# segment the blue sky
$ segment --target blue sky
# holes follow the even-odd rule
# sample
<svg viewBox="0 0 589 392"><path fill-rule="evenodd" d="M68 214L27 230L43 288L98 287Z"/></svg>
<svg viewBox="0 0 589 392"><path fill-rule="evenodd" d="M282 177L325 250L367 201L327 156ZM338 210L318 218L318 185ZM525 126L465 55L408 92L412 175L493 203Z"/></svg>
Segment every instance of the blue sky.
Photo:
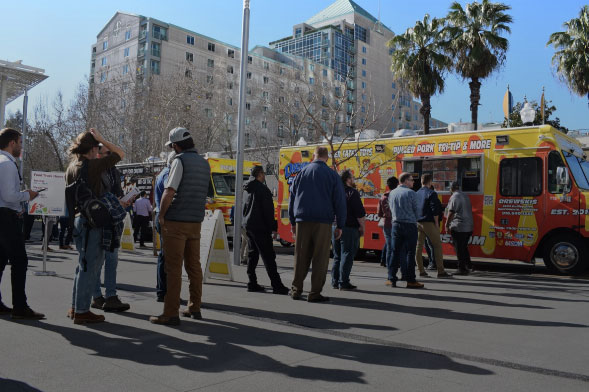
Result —
<svg viewBox="0 0 589 392"><path fill-rule="evenodd" d="M115 1L105 0L98 2L56 0L52 1L32 0L28 1L2 1L2 13L3 37L0 41L0 59L12 61L21 60L25 64L43 68L50 77L30 92L29 107L43 97L52 98L59 88L69 100L76 87L89 72L90 48L98 33L117 10L149 16L184 27L239 47L241 38L242 0L230 0ZM589 109L586 97L582 98L571 94L565 85L556 79L551 68L552 49L545 46L551 32L562 30L562 23L578 15L584 0L513 0L505 2L512 6L511 14L514 20L506 65L483 82L479 122L502 121L502 99L508 83L516 101L522 101L525 94L530 99L540 100L542 85L546 90L546 96L557 108L555 116L560 117L562 124L572 129L589 129ZM291 34L293 25L304 21L330 4L333 0L300 0L289 2L278 0L251 0L250 47L267 44L271 41ZM438 17L445 15L451 2L443 0L423 0L403 1L381 0L381 21L396 33L401 33L411 26L426 13ZM446 78L447 84L444 94L432 98L432 116L447 122L470 121L468 84L451 74ZM378 16L379 0L357 0L358 4L374 15ZM22 98L7 106L7 112L13 112L22 107Z"/></svg>

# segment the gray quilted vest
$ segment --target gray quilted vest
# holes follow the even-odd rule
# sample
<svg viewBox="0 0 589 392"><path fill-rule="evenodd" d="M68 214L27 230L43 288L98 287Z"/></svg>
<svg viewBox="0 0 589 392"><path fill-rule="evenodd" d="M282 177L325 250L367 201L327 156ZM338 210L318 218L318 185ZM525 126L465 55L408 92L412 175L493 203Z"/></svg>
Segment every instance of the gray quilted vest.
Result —
<svg viewBox="0 0 589 392"><path fill-rule="evenodd" d="M182 179L169 208L165 216L165 220L184 222L192 222L199 223L204 220L206 199L210 180L210 167L207 161L197 153L195 149L188 149L175 157L182 162L183 172Z"/></svg>

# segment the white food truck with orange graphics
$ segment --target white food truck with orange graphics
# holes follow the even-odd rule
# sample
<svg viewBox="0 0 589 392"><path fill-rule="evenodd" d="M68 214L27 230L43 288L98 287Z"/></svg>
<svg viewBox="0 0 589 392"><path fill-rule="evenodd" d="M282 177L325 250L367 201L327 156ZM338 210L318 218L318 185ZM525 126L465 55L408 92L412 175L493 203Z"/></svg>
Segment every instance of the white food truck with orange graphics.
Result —
<svg viewBox="0 0 589 392"><path fill-rule="evenodd" d="M419 179L423 173L433 174L433 184L444 206L450 198L450 183L458 180L464 193L470 197L474 219L474 231L468 248L473 257L508 259L534 263L536 257L542 257L548 268L567 274L578 274L589 267L589 164L581 146L576 140L548 125L530 127L493 129L480 131L442 133L353 141L342 144L335 155L339 171L349 169L353 172L367 212L366 229L360 248L368 250L382 250L384 239L376 212L379 197L386 191L386 179L406 171L414 174L416 190L421 186ZM280 238L284 241L293 241L288 214L289 185L300 170L312 160L314 145L281 148L280 153L280 178L277 211ZM449 233L441 232L444 254L454 254Z"/></svg>

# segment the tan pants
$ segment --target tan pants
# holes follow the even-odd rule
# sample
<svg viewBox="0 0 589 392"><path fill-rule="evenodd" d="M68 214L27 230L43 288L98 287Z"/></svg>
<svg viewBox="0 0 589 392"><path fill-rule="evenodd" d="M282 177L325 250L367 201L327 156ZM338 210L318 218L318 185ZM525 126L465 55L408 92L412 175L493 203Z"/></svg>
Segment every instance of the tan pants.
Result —
<svg viewBox="0 0 589 392"><path fill-rule="evenodd" d="M303 283L310 267L312 265L311 288L308 298L315 298L319 296L325 283L329 262L329 255L332 232L332 224L309 222L297 222L296 227L294 278L292 284L292 291L300 294L303 290Z"/></svg>
<svg viewBox="0 0 589 392"><path fill-rule="evenodd" d="M182 279L182 264L184 259L184 267L187 273L189 280L189 287L190 299L188 305L188 310L192 312L200 311L202 292L202 285L203 277L200 259L200 247L201 223L165 221L162 231L163 242L165 258L165 271L167 275L167 290L164 301L164 316L171 317L179 316L180 298Z"/></svg>
<svg viewBox="0 0 589 392"><path fill-rule="evenodd" d="M439 231L434 222L417 222L418 233L418 237L416 249L416 256L415 256L417 265L420 272L425 272L423 264L423 258L422 254L426 236L430 239L433 247L435 260L438 273L444 273L442 245Z"/></svg>

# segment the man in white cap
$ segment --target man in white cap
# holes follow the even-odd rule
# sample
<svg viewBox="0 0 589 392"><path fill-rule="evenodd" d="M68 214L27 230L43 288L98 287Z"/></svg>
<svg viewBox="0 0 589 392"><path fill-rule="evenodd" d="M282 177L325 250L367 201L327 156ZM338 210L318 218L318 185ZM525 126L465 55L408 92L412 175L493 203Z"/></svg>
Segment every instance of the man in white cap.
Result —
<svg viewBox="0 0 589 392"><path fill-rule="evenodd" d="M201 224L204 219L206 198L210 179L210 167L207 161L197 153L190 133L186 128L178 127L171 130L169 134L169 141L165 144L173 149L177 154L171 165L169 174L161 200L158 221L161 228L165 258L165 269L167 285L163 314L150 317L150 322L155 324L176 325L180 323L179 314L182 271L182 265L183 259L190 283L189 287L190 297L187 309L182 312L182 316L202 319L200 310L202 293L202 282L203 278L200 260L200 242Z"/></svg>

